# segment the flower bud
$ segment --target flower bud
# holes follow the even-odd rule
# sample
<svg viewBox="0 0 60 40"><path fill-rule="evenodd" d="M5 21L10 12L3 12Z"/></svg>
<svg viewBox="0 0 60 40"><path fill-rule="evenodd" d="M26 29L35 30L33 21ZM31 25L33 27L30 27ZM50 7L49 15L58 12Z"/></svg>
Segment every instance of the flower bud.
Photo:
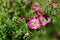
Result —
<svg viewBox="0 0 60 40"><path fill-rule="evenodd" d="M29 36L29 35L28 31L24 36L23 38L25 38Z"/></svg>

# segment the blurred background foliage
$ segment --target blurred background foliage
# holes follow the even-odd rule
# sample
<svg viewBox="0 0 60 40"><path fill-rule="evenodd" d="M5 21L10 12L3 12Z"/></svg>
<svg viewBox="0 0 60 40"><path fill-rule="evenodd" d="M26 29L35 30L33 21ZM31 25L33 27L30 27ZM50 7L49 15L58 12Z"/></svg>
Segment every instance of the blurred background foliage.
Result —
<svg viewBox="0 0 60 40"><path fill-rule="evenodd" d="M59 6L56 8L51 8L53 7L49 4L52 0L28 0L30 1L26 0L0 0L0 40L60 40L60 0L54 0L52 1L56 1L57 2ZM43 27L37 30L33 30L29 29L27 23L26 24L27 20L25 18L23 19L22 20L21 16L25 16L23 15L30 17L36 16L36 14L33 14L33 10L30 9L29 6L30 5L32 1L37 1L35 2L39 3L40 7L42 8L42 12L45 13L46 13L46 10L44 9L45 7L48 11L48 14L51 19L52 17L52 23L49 24L45 27ZM24 36L27 32L29 32L29 36L25 38L23 38ZM57 13L56 11L57 9ZM58 15L57 16L57 14L58 14Z"/></svg>

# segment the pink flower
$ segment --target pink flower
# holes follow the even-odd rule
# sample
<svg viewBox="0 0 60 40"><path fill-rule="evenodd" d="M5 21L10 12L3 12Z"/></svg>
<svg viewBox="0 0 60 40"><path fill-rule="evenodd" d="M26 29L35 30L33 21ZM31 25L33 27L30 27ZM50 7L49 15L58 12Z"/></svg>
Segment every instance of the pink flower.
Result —
<svg viewBox="0 0 60 40"><path fill-rule="evenodd" d="M35 7L34 11L39 12L41 11L40 7Z"/></svg>
<svg viewBox="0 0 60 40"><path fill-rule="evenodd" d="M36 13L37 11L38 15L41 15L42 14L41 9L38 5L35 4L37 3L33 3L30 5L30 9L31 7Z"/></svg>
<svg viewBox="0 0 60 40"><path fill-rule="evenodd" d="M35 9L35 7L39 7L39 4L37 2L33 2L30 6L31 9Z"/></svg>
<svg viewBox="0 0 60 40"><path fill-rule="evenodd" d="M34 18L33 18L29 20L28 24L31 29L35 29L40 28L41 25L38 19Z"/></svg>
<svg viewBox="0 0 60 40"><path fill-rule="evenodd" d="M39 15L38 20L40 20L42 26L46 26L47 23L50 23L51 19L49 18L46 19L44 16L40 16Z"/></svg>
<svg viewBox="0 0 60 40"><path fill-rule="evenodd" d="M42 16L41 16L37 19L40 20L42 26L45 26L47 24L46 19Z"/></svg>
<svg viewBox="0 0 60 40"><path fill-rule="evenodd" d="M51 20L47 15L48 14L43 15L43 16L47 21L48 24L49 22L50 24Z"/></svg>
<svg viewBox="0 0 60 40"><path fill-rule="evenodd" d="M41 11L40 7L35 7L34 11L38 13L38 15L42 15L42 11Z"/></svg>

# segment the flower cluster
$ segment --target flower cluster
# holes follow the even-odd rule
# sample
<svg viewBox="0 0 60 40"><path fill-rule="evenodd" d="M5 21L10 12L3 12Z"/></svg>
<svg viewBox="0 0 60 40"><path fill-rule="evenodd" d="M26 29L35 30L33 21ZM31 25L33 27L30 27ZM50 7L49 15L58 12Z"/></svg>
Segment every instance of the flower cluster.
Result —
<svg viewBox="0 0 60 40"><path fill-rule="evenodd" d="M38 40L42 39L42 40L46 39L44 40L49 40L50 37L50 40L51 40L55 39L53 38L54 36L56 40L58 40L60 36L60 7L59 3L58 3L53 0L0 0L0 40L36 40L34 39ZM46 36L47 35L49 36Z"/></svg>
<svg viewBox="0 0 60 40"><path fill-rule="evenodd" d="M38 13L38 15L35 19L34 17L29 19L29 20L28 24L30 28L35 30L36 29L41 27L42 26L46 26L47 23L50 23L51 19L47 16L47 14L42 15L42 13L40 7L34 7L34 11Z"/></svg>

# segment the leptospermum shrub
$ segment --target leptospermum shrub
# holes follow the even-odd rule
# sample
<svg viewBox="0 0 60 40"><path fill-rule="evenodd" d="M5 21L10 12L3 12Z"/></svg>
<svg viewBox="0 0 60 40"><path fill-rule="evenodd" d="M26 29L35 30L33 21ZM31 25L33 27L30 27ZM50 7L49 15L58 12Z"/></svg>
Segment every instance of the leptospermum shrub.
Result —
<svg viewBox="0 0 60 40"><path fill-rule="evenodd" d="M44 34L43 30L46 31L45 29L50 26L49 25L52 25L55 20L54 18L56 18L58 16L59 9L58 9L58 3L55 2L52 2L51 0L48 1L46 1L46 3L43 3L44 4L38 5L39 3L37 3L31 0L0 0L0 40L29 40L35 36L34 34L35 32L38 32L38 31L41 32L40 34L42 33L42 34ZM53 27L53 26L52 27ZM49 30L49 29L48 29ZM43 33L42 32L43 32ZM42 36L41 37L42 37Z"/></svg>

